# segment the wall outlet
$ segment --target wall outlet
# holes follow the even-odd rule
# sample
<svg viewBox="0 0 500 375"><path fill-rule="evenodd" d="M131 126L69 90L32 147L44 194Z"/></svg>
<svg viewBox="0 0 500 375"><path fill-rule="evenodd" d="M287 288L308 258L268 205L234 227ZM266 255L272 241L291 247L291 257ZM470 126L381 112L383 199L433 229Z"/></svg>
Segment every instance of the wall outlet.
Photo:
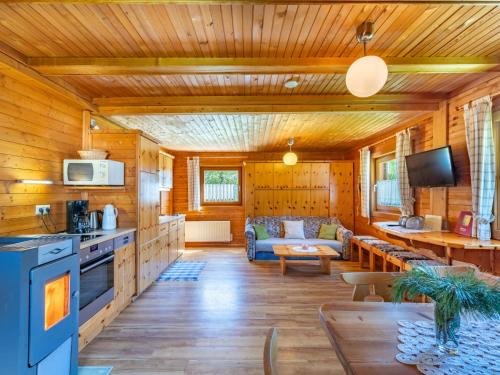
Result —
<svg viewBox="0 0 500 375"><path fill-rule="evenodd" d="M39 216L43 214L47 214L50 209L50 205L46 204L47 205L36 205L35 211L35 215L38 216Z"/></svg>

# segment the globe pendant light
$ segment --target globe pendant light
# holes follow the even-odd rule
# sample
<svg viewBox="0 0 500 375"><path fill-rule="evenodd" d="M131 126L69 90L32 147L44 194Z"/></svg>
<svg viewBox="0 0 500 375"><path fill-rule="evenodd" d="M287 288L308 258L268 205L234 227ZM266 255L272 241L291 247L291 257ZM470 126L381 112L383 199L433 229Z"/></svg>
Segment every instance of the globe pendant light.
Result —
<svg viewBox="0 0 500 375"><path fill-rule="evenodd" d="M365 22L357 28L357 38L358 42L363 43L364 56L353 62L349 68L346 75L346 85L348 89L354 96L361 97L368 97L373 95L380 91L386 82L388 77L388 69L386 64L383 59L377 56L366 56L366 43L373 38L373 24L370 22Z"/></svg>
<svg viewBox="0 0 500 375"><path fill-rule="evenodd" d="M291 149L295 142L294 138L290 138L288 141L288 145L290 149L290 151L284 154L283 159L283 163L286 165L292 166L296 164L298 160L298 158L297 156Z"/></svg>

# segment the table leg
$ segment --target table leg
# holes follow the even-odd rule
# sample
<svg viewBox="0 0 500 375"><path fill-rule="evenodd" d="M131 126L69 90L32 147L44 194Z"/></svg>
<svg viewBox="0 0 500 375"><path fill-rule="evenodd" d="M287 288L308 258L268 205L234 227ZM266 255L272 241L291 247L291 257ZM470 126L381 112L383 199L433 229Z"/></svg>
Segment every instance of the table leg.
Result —
<svg viewBox="0 0 500 375"><path fill-rule="evenodd" d="M452 252L451 247L447 246L446 249L446 260L448 265L451 266L452 266L453 262L452 256Z"/></svg>
<svg viewBox="0 0 500 375"><path fill-rule="evenodd" d="M374 272L375 270L375 257L373 252L370 248L369 257L369 268L370 272Z"/></svg>
<svg viewBox="0 0 500 375"><path fill-rule="evenodd" d="M286 273L286 258L283 256L281 256L280 259L280 264L282 275L285 275Z"/></svg>
<svg viewBox="0 0 500 375"><path fill-rule="evenodd" d="M322 272L329 275L331 274L330 259L330 257L320 257L320 264Z"/></svg>
<svg viewBox="0 0 500 375"><path fill-rule="evenodd" d="M387 261L386 256L381 257L383 258L383 272L387 272L388 271L387 268Z"/></svg>
<svg viewBox="0 0 500 375"><path fill-rule="evenodd" d="M362 247L359 243L358 246L358 256L359 264L360 268L363 268L364 258L364 252Z"/></svg>

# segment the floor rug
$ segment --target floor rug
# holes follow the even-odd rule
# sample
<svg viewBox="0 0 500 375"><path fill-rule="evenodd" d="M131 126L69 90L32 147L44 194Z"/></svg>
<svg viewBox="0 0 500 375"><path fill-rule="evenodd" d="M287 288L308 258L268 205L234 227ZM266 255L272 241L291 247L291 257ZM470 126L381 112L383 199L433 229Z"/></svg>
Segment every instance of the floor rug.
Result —
<svg viewBox="0 0 500 375"><path fill-rule="evenodd" d="M207 262L182 261L178 261L172 265L163 273L159 277L157 281L197 281L199 276L201 272L204 268Z"/></svg>
<svg viewBox="0 0 500 375"><path fill-rule="evenodd" d="M107 375L111 374L113 367L105 366L79 366L78 371L78 375Z"/></svg>

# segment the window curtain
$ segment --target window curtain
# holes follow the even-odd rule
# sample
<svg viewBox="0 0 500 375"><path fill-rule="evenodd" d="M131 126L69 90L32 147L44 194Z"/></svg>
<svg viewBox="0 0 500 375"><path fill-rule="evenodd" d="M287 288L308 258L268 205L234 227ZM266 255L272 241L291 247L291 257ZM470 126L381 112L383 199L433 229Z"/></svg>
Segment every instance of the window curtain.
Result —
<svg viewBox="0 0 500 375"><path fill-rule="evenodd" d="M360 188L361 192L360 194L361 216L366 218L370 218L370 172L371 156L369 147L365 147L360 150Z"/></svg>
<svg viewBox="0 0 500 375"><path fill-rule="evenodd" d="M495 148L493 136L492 115L492 101L491 97L487 96L472 102L473 103L464 105L464 118L466 133L466 138L468 153L470 161L470 168L472 195L472 201L473 221L472 236L482 240L491 240L491 228L490 223L495 219L492 213L495 190L496 168L495 152Z"/></svg>
<svg viewBox="0 0 500 375"><path fill-rule="evenodd" d="M187 158L188 178L188 211L198 211L201 209L200 196L200 164L199 157Z"/></svg>
<svg viewBox="0 0 500 375"><path fill-rule="evenodd" d="M413 194L413 189L410 187L409 182L405 156L412 154L411 145L410 129L406 129L396 134L396 159L398 174L398 183L401 203L400 210L402 216L409 216L414 215L414 204L415 200Z"/></svg>

